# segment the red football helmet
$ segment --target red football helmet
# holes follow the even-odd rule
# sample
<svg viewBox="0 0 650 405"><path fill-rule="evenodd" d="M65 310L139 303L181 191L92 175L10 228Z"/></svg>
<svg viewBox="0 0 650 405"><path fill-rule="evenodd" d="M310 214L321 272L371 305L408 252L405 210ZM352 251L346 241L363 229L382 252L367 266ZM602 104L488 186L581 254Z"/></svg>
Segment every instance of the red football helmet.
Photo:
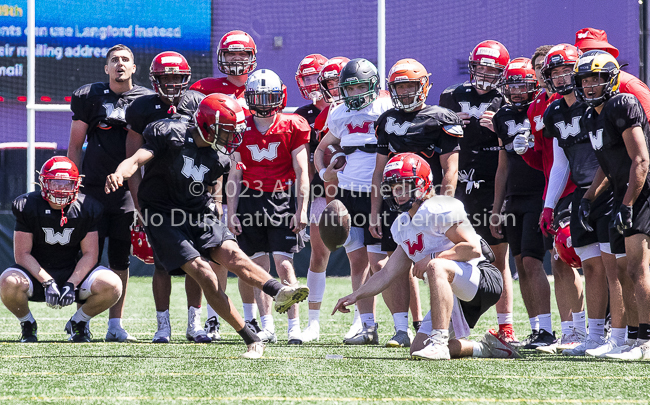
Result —
<svg viewBox="0 0 650 405"><path fill-rule="evenodd" d="M74 162L68 158L63 156L55 156L46 161L43 165L39 174L39 181L41 189L41 194L44 199L56 205L66 206L74 202L77 198L81 181L81 177L77 168Z"/></svg>
<svg viewBox="0 0 650 405"><path fill-rule="evenodd" d="M187 61L180 53L171 51L167 51L157 54L152 61L150 68L150 78L154 91L160 95L160 97L165 98L170 101L172 105L177 106L180 100L189 86L191 75L191 69ZM169 84L166 79L160 80L164 77L169 75L179 76L180 80Z"/></svg>
<svg viewBox="0 0 650 405"><path fill-rule="evenodd" d="M257 49L254 41L252 37L244 31L235 30L227 33L220 40L217 53L217 62L219 70L226 75L239 76L247 74L253 71L257 67L256 57ZM235 61L226 61L225 53L230 52L240 52L242 51L247 52L248 56L247 60Z"/></svg>
<svg viewBox="0 0 650 405"><path fill-rule="evenodd" d="M246 128L245 119L245 114L240 104L234 99L229 96L219 93L215 93L208 96L202 100L195 114L195 120L199 133L203 140L211 145L213 149L223 154L229 155L233 153L241 143L243 139L242 135Z"/></svg>
<svg viewBox="0 0 650 405"><path fill-rule="evenodd" d="M402 153L396 155L388 161L383 171L383 180L381 190L382 195L384 199L388 204L391 210L395 211L404 212L409 210L415 202L420 201L431 191L433 178L429 164L421 157L412 153ZM398 193L402 195L406 193L410 196L409 200L401 204L397 203L396 196Z"/></svg>
<svg viewBox="0 0 650 405"><path fill-rule="evenodd" d="M349 59L345 57L335 57L328 60L321 70L318 77L318 82L320 90L326 102L331 104L340 102L342 99L339 93L339 84L338 82L341 70L344 68L349 61ZM334 84L328 87L327 82L333 79Z"/></svg>
<svg viewBox="0 0 650 405"><path fill-rule="evenodd" d="M523 57L519 57L511 61L507 66L504 73L503 88L503 94L509 103L518 108L522 108L528 106L536 97L539 93L540 89L539 84L536 78L534 68L530 59ZM523 99L524 94L528 97Z"/></svg>
<svg viewBox="0 0 650 405"><path fill-rule="evenodd" d="M430 75L422 64L414 59L402 59L394 64L390 71L387 80L388 88L394 106L398 109L406 111L412 111L423 104L426 100L430 88L429 79ZM396 85L408 82L414 82L417 86L415 92L399 95L396 89Z"/></svg>
<svg viewBox="0 0 650 405"><path fill-rule="evenodd" d="M318 80L319 74L322 68L327 62L327 58L320 54L309 54L300 63L295 78L303 98L315 101L322 99L323 96L319 88L319 82Z"/></svg>
<svg viewBox="0 0 650 405"><path fill-rule="evenodd" d="M541 71L542 76L550 91L564 95L570 94L574 89L575 86L572 78L573 74L573 69L576 62L582 54L582 52L572 45L564 43L555 46L549 50L544 60L544 65ZM551 77L552 69L562 66L567 66L571 68L571 71L557 77L564 77L564 84L560 86L555 86Z"/></svg>
<svg viewBox="0 0 650 405"><path fill-rule="evenodd" d="M152 248L149 243L143 226L138 224L136 219L131 227L131 254L147 264L154 264L154 259L153 252Z"/></svg>
<svg viewBox="0 0 650 405"><path fill-rule="evenodd" d="M570 221L570 211L564 212L566 213L558 214L561 218L556 219L557 227L556 233L554 239L554 244L555 250L560 259L572 267L577 268L582 267L580 258L576 253L574 248L573 248L569 225Z"/></svg>
<svg viewBox="0 0 650 405"><path fill-rule="evenodd" d="M470 54L469 59L469 64L470 80L473 86L482 90L490 90L497 87L502 79L503 72L510 60L509 54L504 45L497 41L491 40L487 40L478 44ZM478 66L484 66L498 69L497 73L478 72Z"/></svg>

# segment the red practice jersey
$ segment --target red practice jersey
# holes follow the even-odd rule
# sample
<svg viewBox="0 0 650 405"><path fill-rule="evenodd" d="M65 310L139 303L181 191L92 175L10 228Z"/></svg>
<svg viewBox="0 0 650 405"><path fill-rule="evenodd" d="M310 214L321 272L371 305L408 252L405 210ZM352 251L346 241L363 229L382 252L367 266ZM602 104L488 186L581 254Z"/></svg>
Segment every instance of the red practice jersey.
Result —
<svg viewBox="0 0 650 405"><path fill-rule="evenodd" d="M273 124L265 134L261 134L257 129L251 116L246 119L247 128L243 136L243 141L237 150L241 156L244 185L253 189L268 192L286 190L297 180L293 166L292 151L310 142L311 127L304 118L295 114L285 114L279 113Z"/></svg>
<svg viewBox="0 0 650 405"><path fill-rule="evenodd" d="M224 77L220 78L204 78L194 83L190 88L190 90L194 90L204 94L206 96L211 94L218 93L224 94L229 96L235 98L242 107L246 116L250 115L244 96L245 86L236 86L230 82Z"/></svg>

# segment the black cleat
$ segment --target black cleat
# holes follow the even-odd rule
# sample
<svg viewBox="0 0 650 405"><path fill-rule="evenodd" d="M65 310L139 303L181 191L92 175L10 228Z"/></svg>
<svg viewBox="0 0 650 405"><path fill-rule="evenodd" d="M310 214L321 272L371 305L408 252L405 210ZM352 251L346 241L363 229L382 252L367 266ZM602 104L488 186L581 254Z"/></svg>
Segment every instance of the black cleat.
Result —
<svg viewBox="0 0 650 405"><path fill-rule="evenodd" d="M545 330L540 330L534 339L523 346L524 349L535 349L541 347L549 346L555 343L556 341L555 333L552 334Z"/></svg>
<svg viewBox="0 0 650 405"><path fill-rule="evenodd" d="M26 321L21 323L21 332L20 343L35 343L38 341L37 336L37 322L32 322Z"/></svg>
<svg viewBox="0 0 650 405"><path fill-rule="evenodd" d="M527 346L537 338L537 336L540 332L537 330L532 330L532 332L529 336L522 340L517 343L512 343L513 346L520 348L527 348Z"/></svg>
<svg viewBox="0 0 650 405"><path fill-rule="evenodd" d="M72 332L71 336L69 337L69 341L76 343L89 343L91 340L91 335L86 327L88 323L84 322L75 322L71 320L70 321Z"/></svg>
<svg viewBox="0 0 650 405"><path fill-rule="evenodd" d="M257 334L261 332L262 330L258 324L255 318L249 321L245 321L246 324L253 332Z"/></svg>

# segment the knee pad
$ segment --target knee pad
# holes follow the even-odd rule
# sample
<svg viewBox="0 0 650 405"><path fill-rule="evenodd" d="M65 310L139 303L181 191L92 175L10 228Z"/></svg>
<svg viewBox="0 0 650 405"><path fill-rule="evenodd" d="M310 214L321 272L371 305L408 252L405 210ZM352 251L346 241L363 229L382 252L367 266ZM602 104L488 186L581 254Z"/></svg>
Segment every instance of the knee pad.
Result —
<svg viewBox="0 0 650 405"><path fill-rule="evenodd" d="M581 247L574 247L575 252L579 257L582 262L583 262L592 258L600 256L601 250L598 242Z"/></svg>
<svg viewBox="0 0 650 405"><path fill-rule="evenodd" d="M381 250L381 244L375 244L373 245L368 245L367 248L367 252L369 253L382 254L384 255L388 254L386 252Z"/></svg>

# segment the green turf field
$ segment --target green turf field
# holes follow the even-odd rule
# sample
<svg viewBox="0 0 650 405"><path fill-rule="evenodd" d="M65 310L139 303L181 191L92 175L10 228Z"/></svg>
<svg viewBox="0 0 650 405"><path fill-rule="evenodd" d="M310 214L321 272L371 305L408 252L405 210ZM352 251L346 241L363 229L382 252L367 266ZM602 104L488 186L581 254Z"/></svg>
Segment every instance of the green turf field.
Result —
<svg viewBox="0 0 650 405"><path fill-rule="evenodd" d="M408 361L408 349L388 349L381 347L344 347L341 341L351 322L351 314L329 316L335 301L352 290L348 278L329 278L321 320L321 341L299 347L286 345L286 316L275 315L279 341L267 348L264 359L249 361L238 358L246 346L230 326L222 326L223 341L207 345L190 344L184 339L187 315L182 278L175 278L171 313L174 342L166 345L149 344L156 327L150 278L133 277L130 284L124 323L128 331L142 340L137 344L103 343L106 327L106 314L91 321L95 339L91 344L72 344L64 342L63 326L75 309L52 310L41 304L34 304L31 309L38 322L40 344L16 344L20 331L18 322L4 307L0 307L0 403L28 403L32 402L93 404L140 403L146 404L203 403L305 404L404 403L483 404L485 403L614 404L650 403L650 363L637 362L627 363L525 353L522 360L468 359L434 362ZM521 338L529 330L518 286L515 282L515 328ZM384 342L392 336L392 319L380 298L378 312L380 339ZM488 328L496 325L496 314L492 308L479 322L472 338L479 339ZM240 309L235 279L229 279L228 292ZM301 305L302 328L307 324L307 306ZM426 286L422 284L424 311L429 307ZM327 360L327 354L343 355L343 360ZM554 324L559 330L559 320L554 312Z"/></svg>

